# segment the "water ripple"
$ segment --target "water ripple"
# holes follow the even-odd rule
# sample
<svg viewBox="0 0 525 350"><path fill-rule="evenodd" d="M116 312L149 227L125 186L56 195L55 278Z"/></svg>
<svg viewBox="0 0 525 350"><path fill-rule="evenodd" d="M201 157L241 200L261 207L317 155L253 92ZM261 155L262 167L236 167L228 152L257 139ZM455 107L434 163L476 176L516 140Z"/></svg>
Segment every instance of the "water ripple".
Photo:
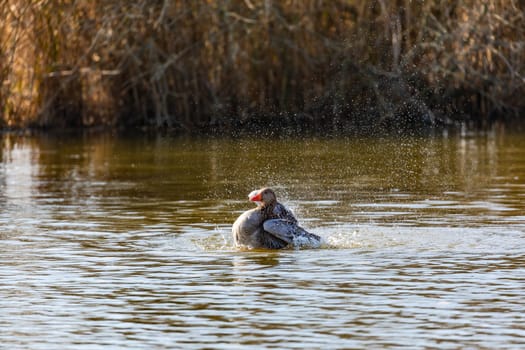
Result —
<svg viewBox="0 0 525 350"><path fill-rule="evenodd" d="M154 349L177 348L252 349L354 348L419 349L521 349L525 347L525 247L525 226L522 175L523 158L505 148L505 142L487 144L474 138L466 150L460 140L440 139L406 140L408 154L395 152L396 144L386 140L354 140L275 140L265 145L270 151L260 155L258 142L243 140L243 153L235 141L166 140L158 143L142 140L156 150L146 152L143 144L109 138L103 142L81 141L73 147L50 148L46 140L30 139L13 142L13 149L3 149L0 173L0 345L10 349ZM245 200L246 189L272 181L289 204L307 229L324 237L322 249L291 249L279 251L236 251L229 228L235 217L252 205ZM301 157L289 159L272 148L292 147ZM511 142L512 148L523 143L520 138ZM429 142L440 151L430 153Z"/></svg>

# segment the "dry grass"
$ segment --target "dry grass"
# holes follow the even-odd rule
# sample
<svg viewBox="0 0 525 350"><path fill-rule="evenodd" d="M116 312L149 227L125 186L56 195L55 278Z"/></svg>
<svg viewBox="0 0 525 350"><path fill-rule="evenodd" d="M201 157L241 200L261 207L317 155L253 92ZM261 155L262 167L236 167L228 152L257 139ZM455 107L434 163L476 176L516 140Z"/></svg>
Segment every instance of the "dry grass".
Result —
<svg viewBox="0 0 525 350"><path fill-rule="evenodd" d="M301 0L146 1L102 0L4 0L0 6L0 119L4 126L72 127L106 125L141 125L195 130L215 126L224 130L252 126L262 123L340 129L427 124L458 119L485 122L497 116L521 116L525 110L525 5L512 0L463 0L453 3L442 0L425 1Z"/></svg>

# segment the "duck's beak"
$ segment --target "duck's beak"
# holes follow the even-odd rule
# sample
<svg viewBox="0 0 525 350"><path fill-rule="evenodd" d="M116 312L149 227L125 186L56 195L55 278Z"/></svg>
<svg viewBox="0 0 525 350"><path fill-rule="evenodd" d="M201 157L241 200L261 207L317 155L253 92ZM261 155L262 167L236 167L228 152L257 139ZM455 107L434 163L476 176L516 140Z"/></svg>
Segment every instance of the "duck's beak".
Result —
<svg viewBox="0 0 525 350"><path fill-rule="evenodd" d="M261 202L262 196L262 191L258 190L255 190L251 192L248 197L249 197L249 200L255 202Z"/></svg>

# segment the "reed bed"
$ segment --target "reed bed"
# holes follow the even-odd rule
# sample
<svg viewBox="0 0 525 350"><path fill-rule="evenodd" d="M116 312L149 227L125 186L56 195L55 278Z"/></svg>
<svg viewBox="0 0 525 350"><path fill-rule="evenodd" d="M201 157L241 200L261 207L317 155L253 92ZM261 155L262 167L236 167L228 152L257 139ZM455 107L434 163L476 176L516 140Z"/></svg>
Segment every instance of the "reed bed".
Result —
<svg viewBox="0 0 525 350"><path fill-rule="evenodd" d="M57 128L102 126L159 127L188 130L234 130L278 126L330 130L373 130L378 127L398 128L472 121L483 125L497 119L518 119L525 113L525 3L516 0L398 1L374 0L282 0L162 1L140 0L4 0L0 4L0 126Z"/></svg>

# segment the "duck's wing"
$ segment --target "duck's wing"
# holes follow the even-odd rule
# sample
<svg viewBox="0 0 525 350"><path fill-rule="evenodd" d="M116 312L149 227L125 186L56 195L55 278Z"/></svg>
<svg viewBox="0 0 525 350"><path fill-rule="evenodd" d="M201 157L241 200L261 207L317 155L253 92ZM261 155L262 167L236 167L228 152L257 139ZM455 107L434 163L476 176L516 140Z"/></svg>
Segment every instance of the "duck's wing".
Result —
<svg viewBox="0 0 525 350"><path fill-rule="evenodd" d="M312 242L320 242L321 238L314 234L307 231L301 227L294 223L289 221L277 219L272 219L270 220L266 220L263 225L264 231L268 232L281 240L290 244L295 244L298 239L306 240Z"/></svg>
<svg viewBox="0 0 525 350"><path fill-rule="evenodd" d="M293 243L293 239L295 235L297 226L293 223L286 220L278 219L268 219L263 224L264 231L288 243Z"/></svg>
<svg viewBox="0 0 525 350"><path fill-rule="evenodd" d="M273 209L273 213L272 213L275 218L286 220L295 224L299 223L298 222L292 211L283 205L281 203L277 202Z"/></svg>
<svg viewBox="0 0 525 350"><path fill-rule="evenodd" d="M290 243L286 241L271 233L264 230L261 230L261 232L259 236L260 245L265 248L272 249L280 249L285 248Z"/></svg>

